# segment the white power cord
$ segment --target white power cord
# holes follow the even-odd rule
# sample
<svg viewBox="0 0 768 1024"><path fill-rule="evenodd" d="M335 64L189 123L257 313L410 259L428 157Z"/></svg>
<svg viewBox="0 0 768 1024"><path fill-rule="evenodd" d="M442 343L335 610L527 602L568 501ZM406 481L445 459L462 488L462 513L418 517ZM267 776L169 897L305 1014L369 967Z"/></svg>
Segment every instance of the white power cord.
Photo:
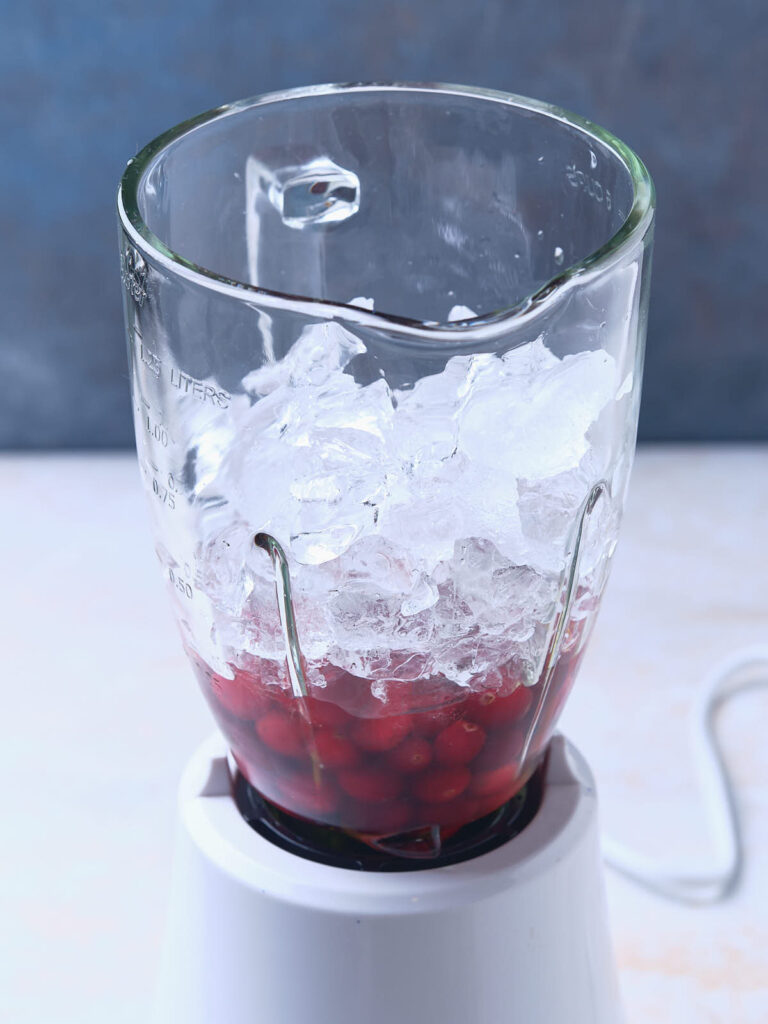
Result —
<svg viewBox="0 0 768 1024"><path fill-rule="evenodd" d="M720 706L736 694L746 690L768 685L768 646L760 645L740 650L719 663L704 680L692 717L693 744L715 852L711 869L704 872L693 872L684 868L661 864L651 858L630 849L609 837L602 837L604 863L630 880L667 899L698 905L716 902L729 894L739 879L743 864L743 844L734 788L715 729L715 719Z"/></svg>

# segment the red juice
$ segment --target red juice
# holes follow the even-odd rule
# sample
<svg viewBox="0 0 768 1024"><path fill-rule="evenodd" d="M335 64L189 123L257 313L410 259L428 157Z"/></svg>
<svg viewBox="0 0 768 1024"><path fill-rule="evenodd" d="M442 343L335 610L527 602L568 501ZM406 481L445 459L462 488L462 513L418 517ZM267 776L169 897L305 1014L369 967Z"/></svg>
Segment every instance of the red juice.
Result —
<svg viewBox="0 0 768 1024"><path fill-rule="evenodd" d="M245 668L233 666L231 679L215 673L196 656L192 658L204 693L244 777L265 798L286 812L315 823L338 828L364 841L375 843L389 836L439 827L447 835L501 807L521 789L538 765L572 683L584 646L574 644L558 661L541 709L541 682L524 687L519 666L510 663L494 674L494 688L463 688L449 682L394 683L385 702L370 696L370 684L333 666L323 666L326 687L312 687L306 700L293 696L285 669L283 686L276 686L273 662L262 671L256 659ZM356 714L347 711L353 693Z"/></svg>

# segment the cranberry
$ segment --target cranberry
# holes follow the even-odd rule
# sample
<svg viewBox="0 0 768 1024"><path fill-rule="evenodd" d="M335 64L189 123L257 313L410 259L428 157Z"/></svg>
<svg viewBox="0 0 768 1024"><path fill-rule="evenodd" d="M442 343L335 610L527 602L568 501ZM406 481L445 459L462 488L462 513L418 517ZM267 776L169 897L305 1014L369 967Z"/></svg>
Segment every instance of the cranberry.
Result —
<svg viewBox="0 0 768 1024"><path fill-rule="evenodd" d="M418 798L426 803L444 803L452 800L461 795L469 784L471 776L469 770L462 766L449 767L433 769L415 779L413 789Z"/></svg>
<svg viewBox="0 0 768 1024"><path fill-rule="evenodd" d="M348 739L330 730L318 730L314 735L314 742L320 762L328 768L341 768L354 766L360 759L360 751Z"/></svg>
<svg viewBox="0 0 768 1024"><path fill-rule="evenodd" d="M276 756L258 738L251 725L248 735L231 730L228 737L233 755L240 771L259 789L261 777L274 775Z"/></svg>
<svg viewBox="0 0 768 1024"><path fill-rule="evenodd" d="M296 711L296 701L292 689L288 687L284 688L277 685L271 685L265 688L265 695L271 708L277 708L290 712Z"/></svg>
<svg viewBox="0 0 768 1024"><path fill-rule="evenodd" d="M343 730L351 723L352 719L350 715L336 704L314 697L306 697L305 706L312 725L317 728L328 728L338 732Z"/></svg>
<svg viewBox="0 0 768 1024"><path fill-rule="evenodd" d="M512 693L504 696L491 692L487 692L473 695L468 702L468 713L471 718L487 728L496 728L510 724L522 718L528 710L532 702L532 695L529 688L519 685Z"/></svg>
<svg viewBox="0 0 768 1024"><path fill-rule="evenodd" d="M253 678L237 672L232 680L217 674L212 674L210 681L211 690L218 704L236 717L248 720L253 720L269 705L269 697Z"/></svg>
<svg viewBox="0 0 768 1024"><path fill-rule="evenodd" d="M412 726L411 719L407 716L388 716L390 717L374 718L360 720L353 730L352 737L360 748L369 752L384 752L393 749L411 732Z"/></svg>
<svg viewBox="0 0 768 1024"><path fill-rule="evenodd" d="M412 774L423 770L429 765L433 757L432 747L426 739L418 736L410 736L388 754L388 759L398 772L405 774Z"/></svg>
<svg viewBox="0 0 768 1024"><path fill-rule="evenodd" d="M429 737L435 736L449 725L457 720L463 707L460 702L444 707L422 712L415 715L413 721L414 728L417 733Z"/></svg>
<svg viewBox="0 0 768 1024"><path fill-rule="evenodd" d="M520 726L514 726L501 731L493 732L488 735L483 749L472 765L473 771L477 773L491 770L512 764L517 765L525 743L525 732Z"/></svg>
<svg viewBox="0 0 768 1024"><path fill-rule="evenodd" d="M277 782L279 797L276 802L281 803L289 811L311 817L320 816L327 816L335 811L338 801L336 792L326 779L316 780L311 773L289 773L281 776Z"/></svg>
<svg viewBox="0 0 768 1024"><path fill-rule="evenodd" d="M512 794L518 775L518 765L511 763L492 769L475 772L469 787L469 793L478 796L485 796L503 791Z"/></svg>
<svg viewBox="0 0 768 1024"><path fill-rule="evenodd" d="M360 801L376 803L385 802L396 799L402 788L402 781L400 777L390 772L374 769L359 768L340 771L338 778L340 786L347 794Z"/></svg>
<svg viewBox="0 0 768 1024"><path fill-rule="evenodd" d="M481 751L485 742L485 731L472 721L459 720L450 725L440 732L436 738L434 746L436 759L443 764L450 765L466 764L473 760Z"/></svg>
<svg viewBox="0 0 768 1024"><path fill-rule="evenodd" d="M256 724L256 732L264 744L277 753L288 756L299 756L305 751L305 744L299 719L279 710L267 712Z"/></svg>

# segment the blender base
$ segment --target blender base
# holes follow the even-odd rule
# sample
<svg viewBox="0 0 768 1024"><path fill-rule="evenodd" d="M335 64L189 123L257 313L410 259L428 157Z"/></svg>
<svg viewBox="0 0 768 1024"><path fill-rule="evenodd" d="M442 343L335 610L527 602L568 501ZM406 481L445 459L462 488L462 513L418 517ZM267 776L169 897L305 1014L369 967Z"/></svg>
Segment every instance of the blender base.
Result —
<svg viewBox="0 0 768 1024"><path fill-rule="evenodd" d="M230 772L222 739L214 737L197 750L183 775L179 798L180 815L167 940L156 1008L155 1024L425 1024L618 1024L622 1018L608 930L598 838L595 784L584 759L562 736L554 736L544 772L542 800L535 817L520 834L490 852L448 867L391 873L355 871L303 859L268 841L243 820L232 797Z"/></svg>

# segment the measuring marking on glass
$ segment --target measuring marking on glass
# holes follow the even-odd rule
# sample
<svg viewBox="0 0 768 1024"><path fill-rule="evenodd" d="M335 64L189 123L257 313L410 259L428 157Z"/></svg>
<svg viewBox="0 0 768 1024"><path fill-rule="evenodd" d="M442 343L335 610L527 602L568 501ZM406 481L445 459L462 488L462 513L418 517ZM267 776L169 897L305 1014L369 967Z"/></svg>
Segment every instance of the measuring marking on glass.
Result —
<svg viewBox="0 0 768 1024"><path fill-rule="evenodd" d="M142 454L139 459L140 467L146 478L154 496L158 499L158 502L170 511L174 511L177 507L177 500L180 495L180 489L177 483L180 474L167 466L161 469L153 459L145 454Z"/></svg>
<svg viewBox="0 0 768 1024"><path fill-rule="evenodd" d="M191 584L182 577L175 573L173 569L169 567L169 578L171 583L176 590L189 601L193 600L194 596L194 589Z"/></svg>
<svg viewBox="0 0 768 1024"><path fill-rule="evenodd" d="M164 505L170 510L175 510L176 506L176 489L173 475L169 473L167 476L167 481L165 485L157 479L157 476L153 476L152 483L152 489L154 494L159 500ZM156 474L160 472L155 469Z"/></svg>
<svg viewBox="0 0 768 1024"><path fill-rule="evenodd" d="M168 448L169 442L173 443L166 428L163 423L156 420L147 411L142 418L142 423L149 437L164 448Z"/></svg>
<svg viewBox="0 0 768 1024"><path fill-rule="evenodd" d="M159 381L162 371L162 360L143 343L143 341L138 341L138 353L141 361L150 371Z"/></svg>
<svg viewBox="0 0 768 1024"><path fill-rule="evenodd" d="M223 410L228 408L232 396L226 391L203 381L197 379L187 374L175 367L170 367L169 381L172 386L179 390L181 394L190 396L202 402L209 402L216 407Z"/></svg>
<svg viewBox="0 0 768 1024"><path fill-rule="evenodd" d="M565 177L573 189L580 189L599 203L605 203L607 209L612 210L613 198L609 189L605 187L595 178L584 171L580 170L573 164L568 164L565 170Z"/></svg>
<svg viewBox="0 0 768 1024"><path fill-rule="evenodd" d="M141 309L147 296L147 287L148 267L146 262L138 251L132 245L126 245L125 249L120 258L121 266L121 277L125 290Z"/></svg>
<svg viewBox="0 0 768 1024"><path fill-rule="evenodd" d="M232 398L229 392L210 383L196 378L173 365L164 364L163 360L147 346L143 339L139 336L138 331L134 331L134 335L131 340L133 349L141 364L146 367L158 383L165 377L182 396L189 396L201 402L208 402L218 409L227 409ZM140 395L142 402L149 407L149 403Z"/></svg>

